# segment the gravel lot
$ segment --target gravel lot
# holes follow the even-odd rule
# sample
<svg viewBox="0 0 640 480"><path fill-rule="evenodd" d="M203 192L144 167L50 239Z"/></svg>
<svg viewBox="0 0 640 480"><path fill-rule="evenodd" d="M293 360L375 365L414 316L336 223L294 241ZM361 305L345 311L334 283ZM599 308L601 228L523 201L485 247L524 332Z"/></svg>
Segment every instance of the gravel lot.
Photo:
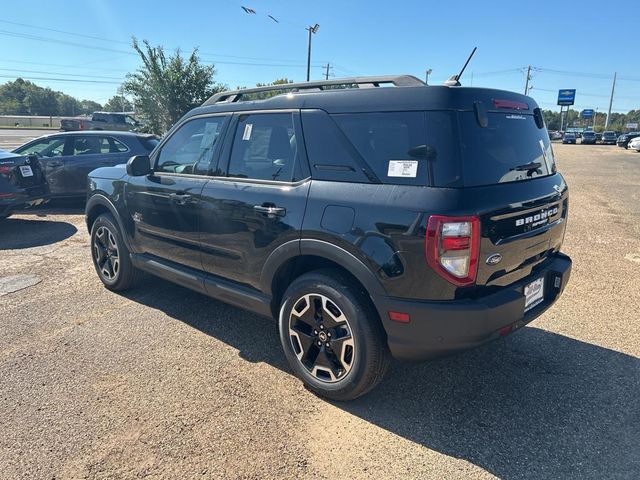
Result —
<svg viewBox="0 0 640 480"><path fill-rule="evenodd" d="M0 473L1 478L405 478L640 478L640 154L615 147L555 145L559 165L571 188L571 211L564 249L575 260L571 282L558 304L531 325L498 342L461 355L424 364L395 364L385 381L368 396L346 404L328 403L307 392L289 371L281 352L274 323L149 276L141 288L121 296L103 288L92 268L81 206L60 205L11 218L0 226Z"/></svg>

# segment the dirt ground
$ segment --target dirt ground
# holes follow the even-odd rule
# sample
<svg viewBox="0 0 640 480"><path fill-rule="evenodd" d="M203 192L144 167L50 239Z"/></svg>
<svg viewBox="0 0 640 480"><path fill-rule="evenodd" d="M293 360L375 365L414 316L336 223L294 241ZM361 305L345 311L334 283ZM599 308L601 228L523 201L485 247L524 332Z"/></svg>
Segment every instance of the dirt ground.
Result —
<svg viewBox="0 0 640 480"><path fill-rule="evenodd" d="M574 260L572 277L564 295L553 308L529 326L500 341L454 357L421 364L394 363L384 382L367 396L350 403L330 403L310 394L290 372L281 352L275 323L149 276L141 287L123 296L103 289L90 263L89 240L80 206L65 204L15 216L0 225L0 477L34 479L69 478L430 478L640 478L640 154L615 147L556 145L557 162L570 187L570 216L564 249Z"/></svg>

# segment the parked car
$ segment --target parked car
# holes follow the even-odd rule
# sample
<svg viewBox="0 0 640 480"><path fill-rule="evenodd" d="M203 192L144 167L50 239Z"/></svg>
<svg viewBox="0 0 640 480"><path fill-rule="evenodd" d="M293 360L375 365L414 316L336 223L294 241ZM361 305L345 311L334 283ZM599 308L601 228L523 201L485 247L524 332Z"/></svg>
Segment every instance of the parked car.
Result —
<svg viewBox="0 0 640 480"><path fill-rule="evenodd" d="M86 196L87 190L87 176L90 171L100 167L125 164L132 155L148 154L158 144L158 138L152 135L141 134L129 132L70 132L47 135L32 141L15 149L15 153L38 156L49 185L51 196L66 197Z"/></svg>
<svg viewBox="0 0 640 480"><path fill-rule="evenodd" d="M14 211L43 204L48 200L48 189L46 181L37 158L33 156L25 156L0 150L0 220L10 216Z"/></svg>
<svg viewBox="0 0 640 480"><path fill-rule="evenodd" d="M595 132L591 131L584 131L582 135L581 144L596 144L596 137L597 139Z"/></svg>
<svg viewBox="0 0 640 480"><path fill-rule="evenodd" d="M564 134L562 141L563 144L576 144L577 141L576 134L572 132L568 132Z"/></svg>
<svg viewBox="0 0 640 480"><path fill-rule="evenodd" d="M65 118L61 119L61 130L65 131L94 130L127 131L133 131L137 130L141 127L141 123L129 114L108 112L94 112L90 117L82 117Z"/></svg>
<svg viewBox="0 0 640 480"><path fill-rule="evenodd" d="M109 290L122 291L135 285L144 270L255 313L277 318L283 351L293 371L313 392L337 400L353 399L371 390L386 373L390 356L407 360L421 360L473 347L508 334L543 314L559 297L569 279L572 260L561 252L568 212L568 187L557 169L542 113L532 98L510 92L481 88L429 86L412 76L372 77L273 86L219 93L181 119L151 154L132 157L125 168L101 168L92 172L86 211L86 223L91 235L91 255L98 277ZM255 100L255 93L274 93L269 99ZM372 88L331 88L347 84Z"/></svg>
<svg viewBox="0 0 640 480"><path fill-rule="evenodd" d="M604 131L602 134L602 144L605 145L615 145L617 140L617 136L615 132L613 131Z"/></svg>
<svg viewBox="0 0 640 480"><path fill-rule="evenodd" d="M640 152L640 136L639 136L637 137L636 137L629 142L628 147L630 149L635 149L635 150Z"/></svg>
<svg viewBox="0 0 640 480"><path fill-rule="evenodd" d="M563 136L561 132L555 131L550 131L549 134L551 140L561 140Z"/></svg>
<svg viewBox="0 0 640 480"><path fill-rule="evenodd" d="M628 132L630 133L621 134L617 139L617 143L618 147L625 148L627 148L630 141L638 137L640 137L640 132Z"/></svg>

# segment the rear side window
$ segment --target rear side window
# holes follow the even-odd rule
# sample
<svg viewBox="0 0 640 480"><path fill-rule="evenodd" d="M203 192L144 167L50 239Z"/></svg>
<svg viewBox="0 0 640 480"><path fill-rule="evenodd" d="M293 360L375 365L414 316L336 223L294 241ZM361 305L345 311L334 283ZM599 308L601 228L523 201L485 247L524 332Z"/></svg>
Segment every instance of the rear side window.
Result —
<svg viewBox="0 0 640 480"><path fill-rule="evenodd" d="M421 112L388 112L332 115L334 119L361 156L374 172L380 181L387 184L431 186L457 186L460 181L459 161L455 117L451 112Z"/></svg>
<svg viewBox="0 0 640 480"><path fill-rule="evenodd" d="M465 186L476 186L526 180L555 173L555 163L547 129L537 127L534 116L510 113L489 113L487 127L479 127L473 112L459 112L459 119L461 134L461 152Z"/></svg>
<svg viewBox="0 0 640 480"><path fill-rule="evenodd" d="M333 115L334 119L349 140L381 181L385 183L416 185L428 185L428 172L427 163L420 158L425 150L426 142L426 133L425 114L421 112L386 112L384 113L341 114Z"/></svg>

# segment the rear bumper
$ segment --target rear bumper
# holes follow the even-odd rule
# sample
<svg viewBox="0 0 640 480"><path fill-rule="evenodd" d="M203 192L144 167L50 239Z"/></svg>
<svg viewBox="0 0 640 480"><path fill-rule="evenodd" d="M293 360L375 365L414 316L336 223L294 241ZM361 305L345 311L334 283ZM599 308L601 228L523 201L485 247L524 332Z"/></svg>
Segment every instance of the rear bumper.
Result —
<svg viewBox="0 0 640 480"><path fill-rule="evenodd" d="M569 279L572 263L570 258L563 254L557 254L529 276L497 292L478 299L435 302L409 301L388 297L377 298L375 302L387 334L388 345L393 356L401 360L424 360L471 348L505 335L527 324L539 316L551 306L560 296ZM541 277L545 278L544 301L525 313L524 286ZM387 315L389 311L408 313L411 319L409 323L392 322Z"/></svg>
<svg viewBox="0 0 640 480"><path fill-rule="evenodd" d="M42 190L42 194L38 195L30 195L22 193L17 193L16 196L9 198L0 198L0 216L5 216L19 209L34 207L46 203L49 199L49 195L47 189L43 187Z"/></svg>

